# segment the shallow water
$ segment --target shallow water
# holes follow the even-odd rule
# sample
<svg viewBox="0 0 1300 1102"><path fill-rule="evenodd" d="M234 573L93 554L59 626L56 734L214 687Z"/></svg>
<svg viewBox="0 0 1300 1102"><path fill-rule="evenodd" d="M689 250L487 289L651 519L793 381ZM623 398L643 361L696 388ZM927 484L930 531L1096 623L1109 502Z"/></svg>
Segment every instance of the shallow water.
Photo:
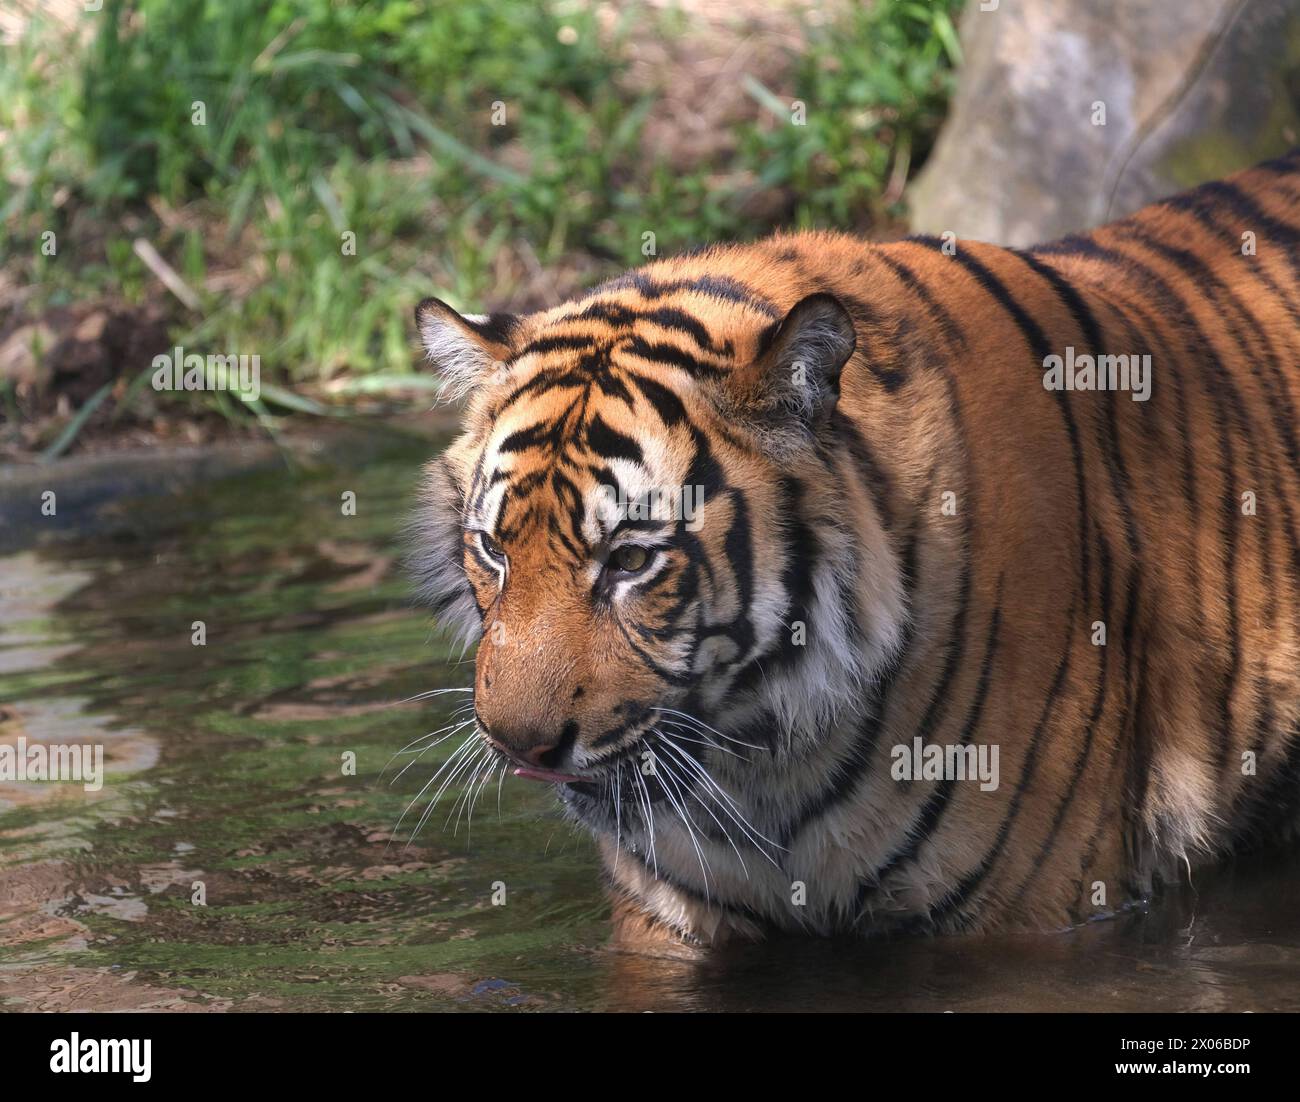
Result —
<svg viewBox="0 0 1300 1102"><path fill-rule="evenodd" d="M0 1007L11 1009L836 1010L1300 1010L1300 857L1257 857L1196 879L1195 888L1144 914L1063 934L1012 938L919 939L860 944L783 941L690 961L643 958L605 951L606 913L592 844L562 820L547 789L511 779L483 794L468 829L464 817L443 828L452 800L441 803L412 843L409 832L423 805L396 824L453 743L432 750L398 778L404 745L447 722L459 694L402 704L412 694L470 683L471 674L410 603L398 538L425 445L396 441L365 450L343 445L310 469L280 467L114 508L56 538L0 558L0 742L102 743L108 777L98 793L74 783L0 783ZM341 515L343 492L356 493L357 515ZM192 623L205 622L206 646L191 644Z"/></svg>

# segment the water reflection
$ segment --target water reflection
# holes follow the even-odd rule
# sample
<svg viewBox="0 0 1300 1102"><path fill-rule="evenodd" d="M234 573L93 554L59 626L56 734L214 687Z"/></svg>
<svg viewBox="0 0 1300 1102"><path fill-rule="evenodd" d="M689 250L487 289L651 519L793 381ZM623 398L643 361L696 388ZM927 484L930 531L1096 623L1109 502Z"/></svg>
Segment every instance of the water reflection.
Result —
<svg viewBox="0 0 1300 1102"><path fill-rule="evenodd" d="M66 684L54 670L61 664L75 664L74 657L83 645L56 614L58 605L92 582L92 572L61 566L31 551L0 559L0 672L10 684L27 687L0 705L0 746L7 748L7 761L49 757L51 747L101 747L103 756L87 755L102 764L103 774L91 780L39 783L0 777L0 811L47 801L99 802L121 796L124 780L153 767L160 757L157 737L117 722L115 716L93 713L87 696L62 695ZM52 822L50 836L65 846L70 840L62 822Z"/></svg>
<svg viewBox="0 0 1300 1102"><path fill-rule="evenodd" d="M1300 857L1256 857L1210 875L1152 912L1059 935L836 943L784 940L693 959L645 958L610 952L594 851L585 837L560 819L547 792L515 781L482 799L470 833L443 831L440 811L411 845L393 826L451 747L442 747L395 781L392 753L444 723L452 706L398 700L469 679L409 600L396 545L419 460L431 449L399 446L351 467L247 474L126 515L131 524L0 559L0 738L104 743L110 778L99 795L68 785L0 785L0 966L10 1008L618 1010L1300 1010ZM339 514L340 490L357 493L357 516ZM191 645L193 621L206 623L206 646Z"/></svg>

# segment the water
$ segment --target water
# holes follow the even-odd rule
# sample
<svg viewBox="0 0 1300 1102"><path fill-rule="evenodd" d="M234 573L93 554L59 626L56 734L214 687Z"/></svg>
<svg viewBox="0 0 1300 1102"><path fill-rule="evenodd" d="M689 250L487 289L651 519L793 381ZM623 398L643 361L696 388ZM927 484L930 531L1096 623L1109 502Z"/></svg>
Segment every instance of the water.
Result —
<svg viewBox="0 0 1300 1102"><path fill-rule="evenodd" d="M483 795L471 822L445 827L447 799L412 843L401 815L453 744L437 748L397 779L403 746L446 722L454 703L396 703L425 690L469 684L472 674L409 602L398 535L427 443L339 444L309 467L272 468L97 512L92 523L61 515L61 535L0 557L0 742L103 743L108 774L98 793L75 784L0 783L0 1006L9 1009L598 1010L1300 1010L1300 856L1252 858L1210 875L1150 913L1057 935L832 943L786 940L687 959L646 958L606 951L607 915L592 844L559 817L548 789L512 779ZM206 646L191 645L194 621L205 623ZM356 516L341 514L344 492L356 493Z"/></svg>

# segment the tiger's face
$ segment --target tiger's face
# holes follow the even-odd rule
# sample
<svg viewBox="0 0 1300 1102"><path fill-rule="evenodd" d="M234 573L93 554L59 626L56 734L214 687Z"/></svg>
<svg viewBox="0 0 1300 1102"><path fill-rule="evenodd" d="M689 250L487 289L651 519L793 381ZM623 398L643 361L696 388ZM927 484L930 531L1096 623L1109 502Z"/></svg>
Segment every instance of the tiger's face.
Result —
<svg viewBox="0 0 1300 1102"><path fill-rule="evenodd" d="M661 708L678 708L689 691L715 683L728 651L712 633L738 612L732 595L750 581L738 575L702 580L703 564L725 557L717 536L727 530L733 504L720 494L719 473L704 466L684 414L659 412L632 379L623 398L562 387L502 405L480 433L465 438L447 458L464 501L459 521L460 558L481 630L475 673L475 710L483 735L497 748L531 770L585 772L626 752L653 726Z"/></svg>
<svg viewBox="0 0 1300 1102"><path fill-rule="evenodd" d="M426 346L454 389L468 396L465 433L428 470L416 563L436 612L478 641L473 708L480 734L524 776L574 786L603 777L621 760L653 745L655 733L687 722L725 725L727 716L818 708L816 684L803 682L770 700L799 661L820 659L793 649L791 627L834 580L814 575L814 558L831 574L839 557L833 522L799 513L816 508L826 473L818 442L837 396L838 374L855 347L853 323L836 299L815 294L782 314L716 301L717 288L684 291L710 299L714 323L706 328L683 303L646 302L632 290L605 292L536 317L463 317L435 299L422 303L416 314ZM824 532L820 557L809 544L814 527ZM839 594L840 614L847 621L852 601Z"/></svg>

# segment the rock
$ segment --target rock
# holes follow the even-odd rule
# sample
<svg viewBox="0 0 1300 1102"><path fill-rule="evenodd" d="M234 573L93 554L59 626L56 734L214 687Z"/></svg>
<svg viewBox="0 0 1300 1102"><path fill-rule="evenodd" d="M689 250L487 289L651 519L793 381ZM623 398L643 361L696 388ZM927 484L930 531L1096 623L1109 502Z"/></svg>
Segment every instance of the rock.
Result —
<svg viewBox="0 0 1300 1102"><path fill-rule="evenodd" d="M1300 35L1300 8L1291 0L1181 0L1177 3L1143 4L1125 0L1044 0L1028 5L1001 0L994 11L981 11L979 0L970 0L959 27L965 58L953 107L930 158L910 193L912 230L1024 247L1121 217L1152 201L1287 151L1300 136L1300 62L1291 46Z"/></svg>
<svg viewBox="0 0 1300 1102"><path fill-rule="evenodd" d="M83 318L77 325L73 335L77 341L88 342L98 342L102 341L111 319L109 313L103 310L96 310Z"/></svg>
<svg viewBox="0 0 1300 1102"><path fill-rule="evenodd" d="M48 386L52 373L46 354L58 342L57 334L48 326L41 322L22 326L11 333L0 344L0 381L11 383L20 391L41 390Z"/></svg>

